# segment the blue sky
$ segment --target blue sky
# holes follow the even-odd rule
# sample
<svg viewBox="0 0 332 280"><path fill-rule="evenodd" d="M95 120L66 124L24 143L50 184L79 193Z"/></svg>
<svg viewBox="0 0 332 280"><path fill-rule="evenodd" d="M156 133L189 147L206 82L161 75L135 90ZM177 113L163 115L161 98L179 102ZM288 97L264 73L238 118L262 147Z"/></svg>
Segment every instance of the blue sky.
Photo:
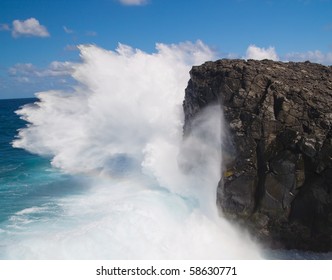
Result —
<svg viewBox="0 0 332 280"><path fill-rule="evenodd" d="M286 61L301 61L308 60L328 65L332 65L332 0L0 0L0 98L32 97L34 92L48 89L66 87L70 83L70 62L79 62L79 54L75 46L82 44L95 44L106 49L115 49L119 42L147 52L153 52L157 42L168 44L201 40L216 52L218 58L267 58Z"/></svg>

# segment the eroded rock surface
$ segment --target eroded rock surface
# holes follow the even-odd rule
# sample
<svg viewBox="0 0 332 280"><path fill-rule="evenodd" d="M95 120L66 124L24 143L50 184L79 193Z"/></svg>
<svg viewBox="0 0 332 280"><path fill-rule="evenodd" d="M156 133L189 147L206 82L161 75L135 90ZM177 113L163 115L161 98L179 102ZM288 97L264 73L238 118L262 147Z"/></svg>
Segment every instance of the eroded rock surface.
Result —
<svg viewBox="0 0 332 280"><path fill-rule="evenodd" d="M245 224L258 239L274 247L291 248L320 251L332 251L332 72L332 68L308 62L300 63L285 63L266 60L261 61L249 60L220 60L215 62L207 62L200 66L193 67L186 92L184 104L185 120L184 135L190 134L192 121L207 105L219 103L223 109L226 126L227 136L223 144L223 156L222 177L218 186L217 203L227 217Z"/></svg>

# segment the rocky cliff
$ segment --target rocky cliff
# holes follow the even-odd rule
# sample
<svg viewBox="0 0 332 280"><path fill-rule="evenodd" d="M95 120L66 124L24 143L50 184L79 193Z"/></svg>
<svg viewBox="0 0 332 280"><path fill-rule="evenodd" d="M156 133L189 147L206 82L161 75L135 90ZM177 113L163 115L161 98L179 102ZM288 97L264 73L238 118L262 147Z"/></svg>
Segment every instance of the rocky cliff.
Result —
<svg viewBox="0 0 332 280"><path fill-rule="evenodd" d="M273 247L323 251L332 251L332 76L332 68L308 62L303 63L244 60L221 60L214 62L207 62L200 66L194 66L190 73L191 77L186 90L184 105L185 118L184 135L190 135L192 121L200 114L203 108L211 104L220 104L223 110L227 135L224 140L223 151L222 177L218 186L217 203L227 217L247 226L254 236Z"/></svg>

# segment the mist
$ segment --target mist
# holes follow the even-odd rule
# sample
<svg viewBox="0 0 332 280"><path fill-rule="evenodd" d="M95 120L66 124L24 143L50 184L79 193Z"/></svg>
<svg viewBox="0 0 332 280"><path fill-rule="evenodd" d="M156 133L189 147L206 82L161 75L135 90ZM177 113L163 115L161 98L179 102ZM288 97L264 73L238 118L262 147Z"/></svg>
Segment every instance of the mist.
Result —
<svg viewBox="0 0 332 280"><path fill-rule="evenodd" d="M224 135L221 106L212 106L203 111L193 123L191 136L183 139L183 117L182 104L191 67L215 58L213 52L202 42L193 43L183 43L176 45L157 44L155 53L149 54L121 43L115 51L109 51L93 45L80 46L81 63L75 64L72 76L78 83L71 91L50 91L37 93L38 102L23 107L17 113L29 124L20 130L13 146L49 158L54 169L73 176L75 184L84 186L84 192L78 195L70 195L52 200L52 207L57 206L56 215L39 222L35 220L25 227L25 234L15 233L15 242L5 244L2 258L36 259L261 259L259 247L244 233L239 231L223 218L216 205L216 190L221 174L222 159L221 148ZM17 213L12 217L17 223L29 221L32 213L50 211L48 204L43 207L33 207Z"/></svg>

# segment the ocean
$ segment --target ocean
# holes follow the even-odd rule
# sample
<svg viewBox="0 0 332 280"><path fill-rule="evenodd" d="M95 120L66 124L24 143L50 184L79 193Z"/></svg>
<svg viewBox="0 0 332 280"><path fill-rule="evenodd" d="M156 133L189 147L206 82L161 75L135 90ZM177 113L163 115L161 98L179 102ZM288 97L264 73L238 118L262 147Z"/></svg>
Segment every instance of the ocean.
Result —
<svg viewBox="0 0 332 280"><path fill-rule="evenodd" d="M23 149L12 147L12 143L17 135L17 130L26 126L27 123L18 116L15 111L25 104L30 104L36 101L35 97L25 99L10 99L0 100L0 194L0 203L1 207L0 216L0 259L4 259L11 258L11 248L16 246L22 236L28 236L37 233L28 231L33 225L42 224L47 221L61 217L61 208L55 200L66 195L78 193L82 191L82 187L74 178L63 173L51 166L49 158L33 154ZM12 257L16 259L25 258L23 251L19 254ZM34 259L33 254L28 257Z"/></svg>
<svg viewBox="0 0 332 280"><path fill-rule="evenodd" d="M1 213L0 220L0 259L150 259L213 258L219 255L224 258L245 257L259 258L259 253L237 252L228 246L214 246L211 242L217 237L219 229L210 219L199 211L199 203L193 195L176 194L159 185L150 175L138 174L137 167L122 155L111 164L113 168L113 176L87 173L71 174L53 166L50 157L37 155L20 148L13 148L13 142L17 137L19 130L27 126L27 122L21 119L15 112L23 106L35 103L38 99L13 99L9 100L0 100L0 129L1 133L0 192ZM225 222L225 233L234 230ZM211 251L207 253L205 246L210 247Z"/></svg>
<svg viewBox="0 0 332 280"><path fill-rule="evenodd" d="M219 107L208 108L193 124L193 135L184 141L182 135L183 120L182 103L191 65L199 64L211 58L211 53L202 43L177 45L158 45L157 53L151 55L122 45L115 51L108 51L95 46L81 46L82 61L76 65L72 77L78 82L70 92L52 90L36 94L36 98L24 99L0 100L0 259L116 259L121 260L132 259L261 259L268 258L305 259L330 258L330 255L319 255L306 252L270 251L260 247L246 231L229 223L218 210L216 204L216 188L219 180L222 155L218 152L223 139L222 113Z"/></svg>

